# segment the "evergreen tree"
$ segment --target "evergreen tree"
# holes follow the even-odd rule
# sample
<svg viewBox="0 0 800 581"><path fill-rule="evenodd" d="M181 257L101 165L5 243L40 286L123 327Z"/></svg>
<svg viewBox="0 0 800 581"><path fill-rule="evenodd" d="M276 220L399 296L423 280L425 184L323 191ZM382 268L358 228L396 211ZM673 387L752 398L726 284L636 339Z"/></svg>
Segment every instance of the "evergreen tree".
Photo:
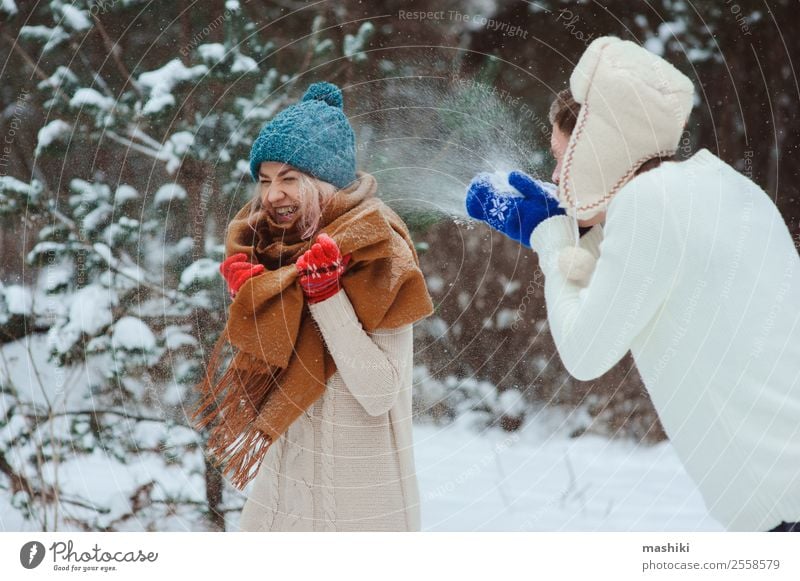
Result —
<svg viewBox="0 0 800 581"><path fill-rule="evenodd" d="M37 85L31 97L42 116L30 180L0 177L0 214L37 238L25 261L37 274L32 286L9 286L0 293L0 319L19 341L5 352L29 358L28 365L8 365L2 379L0 469L8 476L0 485L11 489L13 506L36 527L45 529L134 530L224 529L226 514L240 509L244 495L226 487L204 452L204 435L196 432L187 417L195 402L192 388L205 372L204 359L224 325L228 296L217 270L224 253L222 233L228 220L254 192L248 164L250 145L264 123L303 91L309 79L301 75L321 61L343 56L348 64L364 57L362 44L371 31L369 21L343 39L332 37L321 14L316 14L297 43L291 44L245 16L237 0L227 0L221 13L193 14L184 36L170 30L136 51L111 41L111 31L136 14L137 2L54 1L40 6L19 32L20 51L36 60ZM140 18L154 27L163 19L154 11ZM282 11L273 7L270 17L277 18ZM97 51L98 38L106 51Z"/></svg>

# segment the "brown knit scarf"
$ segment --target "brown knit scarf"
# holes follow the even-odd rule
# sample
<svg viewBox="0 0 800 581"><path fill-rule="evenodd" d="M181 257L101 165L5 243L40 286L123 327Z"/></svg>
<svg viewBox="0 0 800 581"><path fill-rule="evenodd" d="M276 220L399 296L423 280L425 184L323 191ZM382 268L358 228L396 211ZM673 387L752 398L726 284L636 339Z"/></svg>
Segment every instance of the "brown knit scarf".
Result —
<svg viewBox="0 0 800 581"><path fill-rule="evenodd" d="M226 255L245 252L253 263L263 263L267 270L244 284L230 306L228 321L210 358L206 378L196 387L202 395L193 416L199 429L213 423L207 445L224 474L230 474L232 484L241 490L255 475L270 445L325 392L327 382L337 368L306 306L294 263L316 240L301 240L298 234L265 218L253 227L248 220L252 211L249 203L239 211L227 229ZM341 283L365 331L401 327L432 314L432 305L410 235L403 221L375 196L376 182L370 174L359 173L356 181L346 189L338 191L323 210L320 230L335 239L343 255L352 254ZM222 353L229 344L235 352L222 376L214 382L216 371L222 366Z"/></svg>

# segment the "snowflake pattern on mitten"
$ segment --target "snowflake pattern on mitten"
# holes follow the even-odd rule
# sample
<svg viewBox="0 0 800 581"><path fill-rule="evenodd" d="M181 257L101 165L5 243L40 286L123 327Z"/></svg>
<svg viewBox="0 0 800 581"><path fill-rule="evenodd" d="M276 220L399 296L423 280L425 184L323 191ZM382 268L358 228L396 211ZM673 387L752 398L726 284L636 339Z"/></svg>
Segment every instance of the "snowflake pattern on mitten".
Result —
<svg viewBox="0 0 800 581"><path fill-rule="evenodd" d="M467 191L465 205L470 217L484 221L493 228L525 246L530 248L530 235L537 225L548 218L565 213L554 196L555 186L539 181L520 171L511 171L505 181L516 194L507 194L502 191L502 184L498 184L491 174L484 172L478 175L471 181Z"/></svg>
<svg viewBox="0 0 800 581"><path fill-rule="evenodd" d="M505 222L511 209L511 204L508 196L498 196L489 198L491 205L488 211L487 222L494 228L500 230Z"/></svg>

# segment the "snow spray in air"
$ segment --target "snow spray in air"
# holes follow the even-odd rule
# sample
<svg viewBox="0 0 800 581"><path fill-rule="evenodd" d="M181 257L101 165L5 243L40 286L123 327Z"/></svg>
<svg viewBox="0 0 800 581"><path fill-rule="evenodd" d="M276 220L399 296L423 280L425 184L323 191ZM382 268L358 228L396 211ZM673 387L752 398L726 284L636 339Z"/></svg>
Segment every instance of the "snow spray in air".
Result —
<svg viewBox="0 0 800 581"><path fill-rule="evenodd" d="M358 135L358 164L378 179L380 197L395 209L443 214L458 218L465 217L464 196L469 182L479 172L495 173L501 191L514 192L505 178L509 170L518 169L536 175L535 169L543 163L550 131L550 125L535 116L524 101L476 80L437 76L391 79L374 92L380 96L371 95L356 105L361 112L350 116Z"/></svg>

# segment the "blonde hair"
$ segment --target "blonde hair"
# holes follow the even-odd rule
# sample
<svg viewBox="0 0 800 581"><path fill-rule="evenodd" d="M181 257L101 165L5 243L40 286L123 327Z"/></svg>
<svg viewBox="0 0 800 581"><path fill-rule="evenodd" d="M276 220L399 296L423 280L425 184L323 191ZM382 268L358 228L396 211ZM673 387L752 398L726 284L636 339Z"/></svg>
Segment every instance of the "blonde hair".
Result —
<svg viewBox="0 0 800 581"><path fill-rule="evenodd" d="M319 228L323 210L334 196L337 190L335 186L327 182L322 181L298 170L299 180L300 206L298 210L299 216L296 226L303 240L312 238ZM255 228L263 211L260 184L255 183L254 194L249 220L251 227Z"/></svg>

